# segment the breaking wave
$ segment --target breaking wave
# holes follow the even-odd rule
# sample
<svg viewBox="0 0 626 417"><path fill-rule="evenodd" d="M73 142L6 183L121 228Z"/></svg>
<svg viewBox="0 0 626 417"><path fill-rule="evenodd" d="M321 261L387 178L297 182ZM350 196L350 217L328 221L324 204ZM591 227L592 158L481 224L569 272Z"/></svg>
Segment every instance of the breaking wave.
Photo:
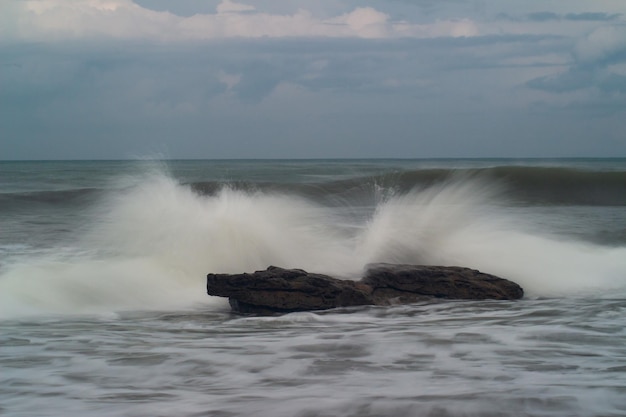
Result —
<svg viewBox="0 0 626 417"><path fill-rule="evenodd" d="M265 188L222 185L200 191L198 184L183 185L164 173L153 173L98 197L91 214L91 226L75 234L63 247L50 248L47 254L21 257L4 265L0 271L0 317L55 313L99 313L117 311L224 306L223 300L205 296L205 275L210 272L233 273L263 269L270 265L300 268L350 279L357 278L367 263L388 262L468 266L514 280L524 287L529 296L560 296L591 291L608 292L626 285L626 248L558 238L538 231L532 223L517 216L504 204L502 182L495 183L482 174L426 182L415 187L416 179L408 179L409 187L402 178L355 182L350 187L343 183L340 194L326 193L326 198L313 198L311 193ZM346 198L345 190L359 188L359 197ZM615 187L624 187L623 174L616 174ZM594 175L586 174L592 188ZM562 170L554 178L570 175Z"/></svg>

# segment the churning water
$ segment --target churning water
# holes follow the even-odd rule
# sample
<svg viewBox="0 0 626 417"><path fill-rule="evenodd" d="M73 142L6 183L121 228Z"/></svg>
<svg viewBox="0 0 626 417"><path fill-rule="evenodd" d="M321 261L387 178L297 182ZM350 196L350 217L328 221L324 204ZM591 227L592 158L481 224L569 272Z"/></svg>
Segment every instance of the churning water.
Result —
<svg viewBox="0 0 626 417"><path fill-rule="evenodd" d="M0 172L0 414L14 416L251 416L625 416L626 410L626 160L546 160L350 161L174 161L167 164L151 162L1 162ZM251 272L272 265L300 268L354 280L371 261L468 266L513 280L524 286L526 298L516 302L476 301L434 301L388 308L373 307L267 317L249 317L230 314L225 300L205 295L205 274Z"/></svg>

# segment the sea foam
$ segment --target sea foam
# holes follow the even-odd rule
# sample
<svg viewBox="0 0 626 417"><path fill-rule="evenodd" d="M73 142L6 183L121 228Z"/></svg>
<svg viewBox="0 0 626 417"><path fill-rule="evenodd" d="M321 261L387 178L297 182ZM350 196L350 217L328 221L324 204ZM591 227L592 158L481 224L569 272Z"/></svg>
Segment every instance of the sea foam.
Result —
<svg viewBox="0 0 626 417"><path fill-rule="evenodd" d="M365 215L346 220L351 207L326 206L297 195L235 189L226 185L212 195L201 195L161 171L122 180L123 184L103 196L91 213L91 226L79 233L71 244L77 249L73 255L50 248L48 254L22 258L3 267L0 273L0 317L55 313L97 313L121 310L141 310L197 307L224 308L224 301L205 296L205 277L208 272L229 273L249 272L275 265L330 274L349 279L357 278L369 262L388 262L467 266L514 280L524 287L528 296L564 296L589 291L609 292L615 288L623 289L626 283L626 248L602 246L584 242L566 241L542 233L507 210L501 187L477 178L460 178L403 193L372 191L378 200Z"/></svg>

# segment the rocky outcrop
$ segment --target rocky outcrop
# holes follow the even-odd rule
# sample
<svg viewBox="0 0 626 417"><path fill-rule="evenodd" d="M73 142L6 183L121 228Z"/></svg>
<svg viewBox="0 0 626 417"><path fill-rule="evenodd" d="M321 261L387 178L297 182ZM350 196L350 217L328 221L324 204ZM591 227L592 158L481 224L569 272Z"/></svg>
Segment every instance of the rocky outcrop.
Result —
<svg viewBox="0 0 626 417"><path fill-rule="evenodd" d="M409 265L385 264L371 264L360 282L372 288L372 294L379 305L395 295L401 297L410 294L432 297L454 299L468 299L472 300L491 299L499 300L518 299L523 297L523 289L514 282L472 269L460 267Z"/></svg>
<svg viewBox="0 0 626 417"><path fill-rule="evenodd" d="M321 310L344 306L355 306L372 304L370 296L371 288L353 281L335 279L326 275L311 273L298 269L287 269L271 266L266 270L240 274L207 274L207 291L209 295L228 297L232 310L244 312L293 311Z"/></svg>
<svg viewBox="0 0 626 417"><path fill-rule="evenodd" d="M458 267L375 264L368 266L364 277L359 281L343 280L320 274L311 273L298 269L287 269L271 266L265 270L252 273L234 274L207 274L207 294L217 296L228 297L232 310L247 313L262 313L321 310L342 307L368 305L385 305L410 303L432 297L458 299L494 299L501 300L522 298L524 292L520 286L508 280L467 268Z"/></svg>

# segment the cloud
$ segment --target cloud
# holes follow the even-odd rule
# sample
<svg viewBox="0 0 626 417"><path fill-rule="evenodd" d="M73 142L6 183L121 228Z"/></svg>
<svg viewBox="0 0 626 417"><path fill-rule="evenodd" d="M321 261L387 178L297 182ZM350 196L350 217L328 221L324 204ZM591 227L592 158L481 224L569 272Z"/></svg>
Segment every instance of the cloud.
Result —
<svg viewBox="0 0 626 417"><path fill-rule="evenodd" d="M571 150L559 137L580 143L578 155L592 155L600 136L623 142L624 121L614 112L626 109L626 66L622 15L617 0L590 3L583 0L538 3L461 0L333 0L326 2L311 0L0 0L0 137L13 139L0 142L2 157L122 157L155 149L165 143L178 157L451 156L556 154Z"/></svg>
<svg viewBox="0 0 626 417"><path fill-rule="evenodd" d="M557 74L535 78L525 83L529 88L555 93L565 93L590 88L595 88L606 94L616 93L621 94L626 92L626 69L619 66L612 65L626 62L626 25L614 25L600 27L581 37L575 45L572 52L573 61L567 71Z"/></svg>
<svg viewBox="0 0 626 417"><path fill-rule="evenodd" d="M598 83L598 87L602 90L609 93L618 92L622 93L626 93L626 75L622 75L613 73L609 73Z"/></svg>
<svg viewBox="0 0 626 417"><path fill-rule="evenodd" d="M536 78L529 81L525 84L530 88L555 93L562 93L576 91L591 86L594 80L594 74L592 70L578 67L574 67L566 71L558 74Z"/></svg>
<svg viewBox="0 0 626 417"><path fill-rule="evenodd" d="M557 20L561 17L555 13L551 12L534 12L536 13L531 13L528 15L528 19L532 21L540 21L540 22L553 20Z"/></svg>
<svg viewBox="0 0 626 417"><path fill-rule="evenodd" d="M251 12L257 9L253 6L239 3L229 0L224 0L218 5L216 9L218 14L232 13Z"/></svg>
<svg viewBox="0 0 626 417"><path fill-rule="evenodd" d="M0 13L9 24L5 25L3 37L21 40L47 41L90 38L119 39L145 39L161 41L181 41L238 38L326 37L333 38L385 38L414 37L418 38L476 36L479 32L477 25L468 19L444 20L423 24L392 20L389 15L371 7L358 7L344 14L328 18L318 17L308 10L300 9L290 14L268 13L257 10L254 6L229 0L223 0L217 5L215 13L200 13L189 16L180 16L164 10L149 10L130 0L6 0L0 4Z"/></svg>
<svg viewBox="0 0 626 417"><path fill-rule="evenodd" d="M563 17L568 20L581 21L613 21L619 19L623 14L616 13L608 14L610 13L590 12L584 13L568 13Z"/></svg>
<svg viewBox="0 0 626 417"><path fill-rule="evenodd" d="M615 59L621 60L626 58L626 25L620 25L618 26L603 26L593 31L578 41L574 49L574 55L578 63L584 64L597 63L600 61Z"/></svg>
<svg viewBox="0 0 626 417"><path fill-rule="evenodd" d="M617 13L588 12L582 13L576 13L558 14L550 12L540 12L536 13L532 13L528 15L529 20L543 21L556 20L583 21L613 21L620 18L621 14Z"/></svg>
<svg viewBox="0 0 626 417"><path fill-rule="evenodd" d="M344 26L357 33L361 33L362 37L379 38L388 37L390 33L389 16L370 7L358 8L351 12L330 20L329 18L328 23Z"/></svg>

